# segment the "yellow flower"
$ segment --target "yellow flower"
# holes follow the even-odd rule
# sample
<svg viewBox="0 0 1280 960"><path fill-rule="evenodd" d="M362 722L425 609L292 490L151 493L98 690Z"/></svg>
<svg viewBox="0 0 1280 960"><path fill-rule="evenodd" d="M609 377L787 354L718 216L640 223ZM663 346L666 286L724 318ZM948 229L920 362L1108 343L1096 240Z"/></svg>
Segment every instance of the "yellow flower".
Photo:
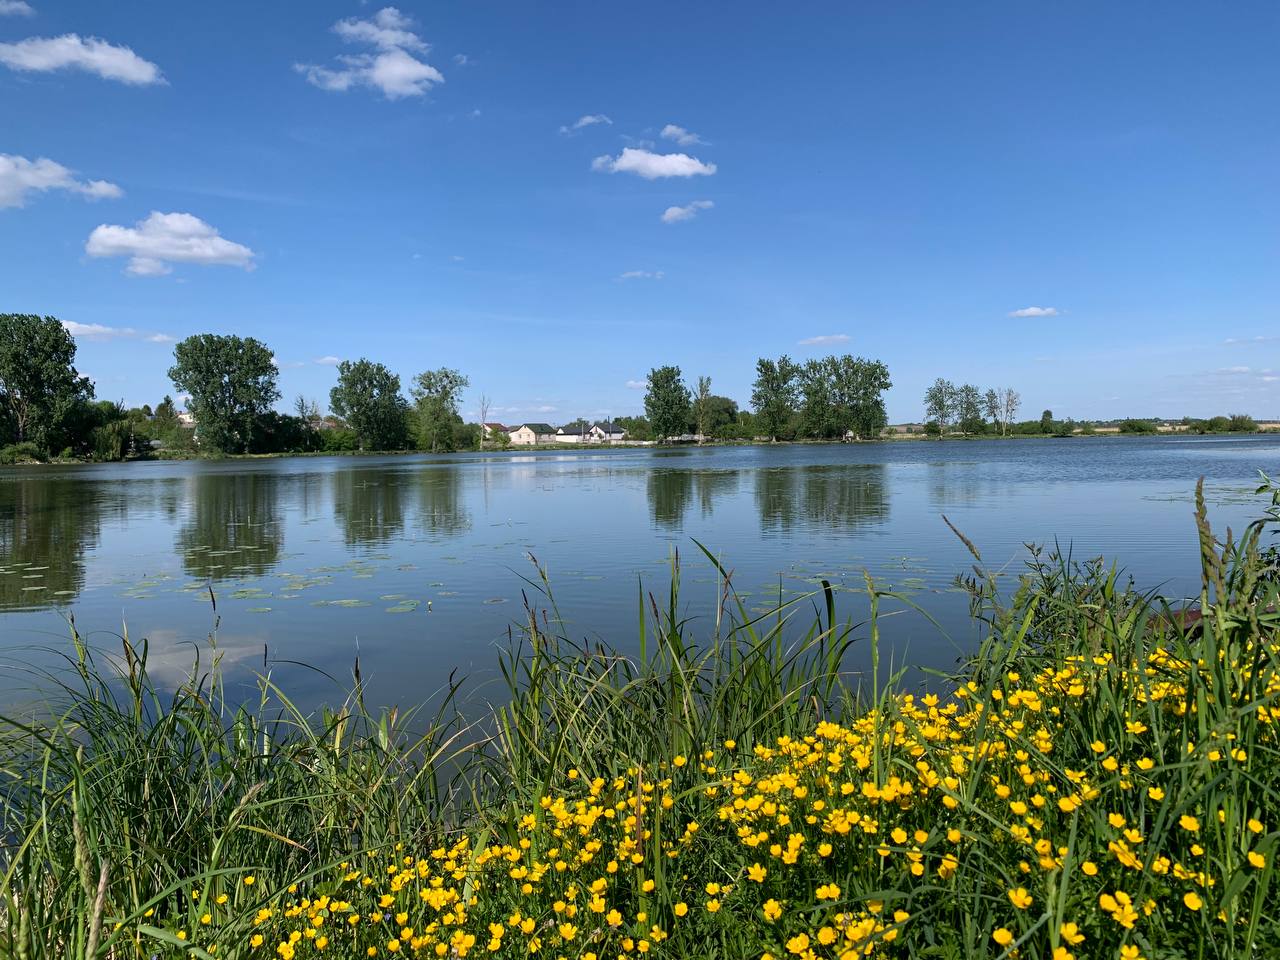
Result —
<svg viewBox="0 0 1280 960"><path fill-rule="evenodd" d="M1098 868L1095 862L1089 861L1083 861L1081 864L1081 868L1082 872L1089 876L1095 876L1098 872Z"/></svg>
<svg viewBox="0 0 1280 960"><path fill-rule="evenodd" d="M674 905L673 910L675 916L680 917L686 916L688 912L688 905L684 902L679 902Z"/></svg>
<svg viewBox="0 0 1280 960"><path fill-rule="evenodd" d="M687 757L678 754L673 760L673 765L678 768L683 767L687 764Z"/></svg>
<svg viewBox="0 0 1280 960"><path fill-rule="evenodd" d="M1075 956L1063 946L1055 948L1052 955L1052 960L1075 960Z"/></svg>
<svg viewBox="0 0 1280 960"><path fill-rule="evenodd" d="M261 946L264 941L263 935L259 934L253 934L250 939L250 946L254 948Z"/></svg>
<svg viewBox="0 0 1280 960"><path fill-rule="evenodd" d="M1187 814L1183 814L1179 820L1179 825L1185 830L1191 832L1197 832L1200 828L1199 820L1194 816Z"/></svg>
<svg viewBox="0 0 1280 960"><path fill-rule="evenodd" d="M386 947L389 953L398 953L401 945L399 939L392 939L387 942Z"/></svg>
<svg viewBox="0 0 1280 960"><path fill-rule="evenodd" d="M1004 927L1000 927L995 930L992 935L992 939L1001 947L1007 947L1014 939L1014 934L1008 929Z"/></svg>
<svg viewBox="0 0 1280 960"><path fill-rule="evenodd" d="M256 879L252 874L243 878L243 884L246 886L250 886L255 883Z"/></svg>
<svg viewBox="0 0 1280 960"><path fill-rule="evenodd" d="M763 883L767 872L765 868L757 862L752 864L747 870L747 874L749 879L758 883Z"/></svg>
<svg viewBox="0 0 1280 960"><path fill-rule="evenodd" d="M1154 801L1158 802L1163 800L1165 796L1163 789L1157 786L1148 787L1148 796Z"/></svg>
<svg viewBox="0 0 1280 960"><path fill-rule="evenodd" d="M769 899L764 904L762 909L763 914L767 921L772 922L776 921L782 914L781 904L776 899Z"/></svg>
<svg viewBox="0 0 1280 960"><path fill-rule="evenodd" d="M823 885L818 887L815 893L818 900L835 900L840 897L841 891L838 885L832 883Z"/></svg>
<svg viewBox="0 0 1280 960"><path fill-rule="evenodd" d="M1250 832L1257 834L1263 832L1264 828L1263 824L1255 818L1250 818L1247 823L1247 827Z"/></svg>
<svg viewBox="0 0 1280 960"><path fill-rule="evenodd" d="M797 956L804 955L809 948L810 944L810 939L805 933L800 933L788 940L786 945L789 952Z"/></svg>
<svg viewBox="0 0 1280 960"><path fill-rule="evenodd" d="M572 941L576 935L577 931L576 926L568 923L563 923L558 926L558 931L561 937L566 941Z"/></svg>
<svg viewBox="0 0 1280 960"><path fill-rule="evenodd" d="M724 748L728 750L733 750L736 746L736 741L732 739L726 739L724 742Z"/></svg>
<svg viewBox="0 0 1280 960"><path fill-rule="evenodd" d="M1025 910L1032 904L1033 898L1025 888L1019 887L1007 891L1008 898L1015 908Z"/></svg>
<svg viewBox="0 0 1280 960"><path fill-rule="evenodd" d="M1266 859L1264 855L1254 851L1248 851L1247 858L1252 867L1259 869L1263 869L1266 865Z"/></svg>
<svg viewBox="0 0 1280 960"><path fill-rule="evenodd" d="M1068 944L1072 946L1077 945L1085 940L1085 936L1079 931L1077 924L1073 922L1062 923L1059 931L1060 937Z"/></svg>
<svg viewBox="0 0 1280 960"><path fill-rule="evenodd" d="M1142 955L1139 948L1135 945L1131 944L1126 944L1120 947L1120 957L1124 960L1142 960Z"/></svg>
<svg viewBox="0 0 1280 960"><path fill-rule="evenodd" d="M205 913L200 917L199 922L203 925L207 925L211 923L211 914Z"/></svg>
<svg viewBox="0 0 1280 960"><path fill-rule="evenodd" d="M714 898L707 901L706 906L707 911L711 913L715 913L719 911L721 907L721 904L719 900Z"/></svg>
<svg viewBox="0 0 1280 960"><path fill-rule="evenodd" d="M1196 892L1190 891L1183 896L1183 903L1189 910L1196 911L1200 910L1204 903Z"/></svg>

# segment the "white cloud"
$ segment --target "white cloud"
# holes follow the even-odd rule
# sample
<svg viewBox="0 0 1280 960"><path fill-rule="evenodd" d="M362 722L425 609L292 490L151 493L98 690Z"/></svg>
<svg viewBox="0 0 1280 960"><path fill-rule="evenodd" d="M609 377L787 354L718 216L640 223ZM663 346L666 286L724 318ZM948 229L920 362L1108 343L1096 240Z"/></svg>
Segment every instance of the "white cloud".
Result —
<svg viewBox="0 0 1280 960"><path fill-rule="evenodd" d="M0 16L32 16L35 12L33 8L23 0L0 0Z"/></svg>
<svg viewBox="0 0 1280 960"><path fill-rule="evenodd" d="M647 388L647 381L630 379L626 381L625 386L629 389L643 389Z"/></svg>
<svg viewBox="0 0 1280 960"><path fill-rule="evenodd" d="M333 68L310 64L296 63L294 68L316 87L331 91L345 91L362 86L378 89L388 100L425 95L432 86L444 82L444 77L437 69L412 54L427 54L430 46L409 29L413 22L392 6L379 11L369 20L350 18L338 21L332 29L343 41L367 44L375 48L376 53L337 56L339 67Z"/></svg>
<svg viewBox="0 0 1280 960"><path fill-rule="evenodd" d="M602 124L611 126L613 122L607 115L601 114L582 115L573 125L562 125L559 129L559 133L567 135L593 125Z"/></svg>
<svg viewBox="0 0 1280 960"><path fill-rule="evenodd" d="M1252 372L1251 368L1247 366L1233 366L1229 367L1223 368L1215 371L1220 374L1231 375L1241 375L1248 374Z"/></svg>
<svg viewBox="0 0 1280 960"><path fill-rule="evenodd" d="M317 365L328 366L336 366L342 362L340 358L332 355L327 355L313 360L313 363Z"/></svg>
<svg viewBox="0 0 1280 960"><path fill-rule="evenodd" d="M798 345L810 346L815 345L819 346L840 344L848 342L851 338L848 334L830 334L828 335L820 335L807 338L798 341Z"/></svg>
<svg viewBox="0 0 1280 960"><path fill-rule="evenodd" d="M660 130L660 137L674 141L681 146L688 146L707 143L696 134L677 125L668 123Z"/></svg>
<svg viewBox="0 0 1280 960"><path fill-rule="evenodd" d="M677 206L668 207L661 216L661 222L669 224L690 220L697 216L699 211L710 209L714 207L714 202L707 200L697 200L683 207Z"/></svg>
<svg viewBox="0 0 1280 960"><path fill-rule="evenodd" d="M658 154L648 150L626 147L617 158L606 155L598 157L593 162L592 169L599 172L619 173L633 173L645 179L654 179L670 177L689 177L697 175L713 175L718 167L712 163L706 163L682 153Z"/></svg>
<svg viewBox="0 0 1280 960"><path fill-rule="evenodd" d="M62 325L73 337L94 340L106 340L121 337L136 337L137 331L132 328L116 328L98 324L88 324L63 320Z"/></svg>
<svg viewBox="0 0 1280 960"><path fill-rule="evenodd" d="M1247 343L1258 343L1271 342L1280 339L1280 337L1267 335L1260 335L1252 337L1229 337L1222 342L1226 345L1235 345Z"/></svg>
<svg viewBox="0 0 1280 960"><path fill-rule="evenodd" d="M558 407L551 405L540 405L532 408L533 412L544 413L557 412Z"/></svg>
<svg viewBox="0 0 1280 960"><path fill-rule="evenodd" d="M1059 315L1059 310L1054 307L1050 307L1030 306L1009 312L1008 316L1014 318L1030 318L1051 317Z"/></svg>
<svg viewBox="0 0 1280 960"><path fill-rule="evenodd" d="M104 341L114 339L131 339L140 338L148 342L163 344L175 342L175 337L161 333L146 334L131 327L113 327L100 324L87 324L74 321L62 320L62 325L74 338L95 341Z"/></svg>
<svg viewBox="0 0 1280 960"><path fill-rule="evenodd" d="M130 85L147 85L165 83L164 79L158 66L140 57L127 47L114 45L99 38L82 38L75 33L51 38L31 38L13 43L0 43L0 62L15 70L33 72L49 72L61 69L78 69Z"/></svg>
<svg viewBox="0 0 1280 960"><path fill-rule="evenodd" d="M92 257L130 257L126 272L136 276L156 276L169 273L173 262L236 266L252 271L254 253L249 247L224 239L214 227L189 213L162 213L154 211L144 220L139 221L132 227L102 224L93 230L86 244L86 253Z"/></svg>
<svg viewBox="0 0 1280 960"><path fill-rule="evenodd" d="M471 61L468 55L464 53L457 53L453 58L454 63L460 66L470 65Z"/></svg>
<svg viewBox="0 0 1280 960"><path fill-rule="evenodd" d="M630 270L620 274L618 280L647 279L661 280L664 276L664 271L659 271Z"/></svg>
<svg viewBox="0 0 1280 960"><path fill-rule="evenodd" d="M28 193L54 190L65 190L92 199L117 198L123 195L121 188L114 184L102 180L86 181L77 181L71 170L47 158L39 158L34 161L15 155L0 154L0 208L23 206Z"/></svg>

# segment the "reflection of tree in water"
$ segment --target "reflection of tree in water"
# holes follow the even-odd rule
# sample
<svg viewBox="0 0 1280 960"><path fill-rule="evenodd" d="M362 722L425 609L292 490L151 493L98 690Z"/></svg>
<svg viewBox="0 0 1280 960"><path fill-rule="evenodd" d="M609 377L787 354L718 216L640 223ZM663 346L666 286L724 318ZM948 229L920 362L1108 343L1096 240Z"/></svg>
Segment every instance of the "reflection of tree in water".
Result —
<svg viewBox="0 0 1280 960"><path fill-rule="evenodd" d="M653 521L657 525L668 527L678 527L682 525L687 508L693 493L693 473L687 470L651 469L647 475L647 494Z"/></svg>
<svg viewBox="0 0 1280 960"><path fill-rule="evenodd" d="M424 532L433 537L445 537L456 536L469 530L471 526L471 516L463 501L462 488L462 474L457 466L440 466L421 470L414 479L419 495L418 521Z"/></svg>
<svg viewBox="0 0 1280 960"><path fill-rule="evenodd" d="M345 543L349 546L382 544L402 536L405 522L403 475L399 473L349 470L339 470L333 476L333 507L335 517L342 529Z"/></svg>
<svg viewBox="0 0 1280 960"><path fill-rule="evenodd" d="M974 503L980 499L985 478L980 471L979 465L972 462L957 462L941 461L928 464L927 484L931 505L940 508L962 504Z"/></svg>
<svg viewBox="0 0 1280 960"><path fill-rule="evenodd" d="M71 602L83 587L85 578L84 553L97 544L103 511L119 509L120 504L102 501L86 483L41 476L0 482L0 572L0 609L36 608Z"/></svg>
<svg viewBox="0 0 1280 960"><path fill-rule="evenodd" d="M787 531L798 524L850 529L885 522L889 515L886 468L881 464L843 464L759 469L755 475L755 497L763 531Z"/></svg>
<svg viewBox="0 0 1280 960"><path fill-rule="evenodd" d="M733 469L719 470L657 469L647 473L647 491L653 522L661 526L678 527L682 525L689 505L695 497L698 501L703 519L712 516L716 499L736 491L741 471Z"/></svg>
<svg viewBox="0 0 1280 960"><path fill-rule="evenodd" d="M214 473L193 476L189 500L191 513L177 535L177 547L183 554L183 567L190 576L216 579L263 574L277 562L283 547L283 526L279 513L279 485L276 476L264 473Z"/></svg>

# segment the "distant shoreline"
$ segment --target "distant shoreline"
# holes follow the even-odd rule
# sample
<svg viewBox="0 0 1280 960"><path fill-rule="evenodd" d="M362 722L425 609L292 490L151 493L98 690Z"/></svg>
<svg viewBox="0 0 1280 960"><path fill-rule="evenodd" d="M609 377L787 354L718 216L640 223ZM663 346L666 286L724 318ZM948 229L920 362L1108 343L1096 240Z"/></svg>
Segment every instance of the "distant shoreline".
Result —
<svg viewBox="0 0 1280 960"><path fill-rule="evenodd" d="M1206 433L1173 431L1150 434L1109 431L1079 432L1066 434L952 435L941 437L917 433L889 435L871 439L842 440L800 439L770 441L760 440L709 440L705 442L588 444L553 444L510 446L502 449L462 450L436 453L419 450L311 451L208 455L197 452L128 458L114 463L213 462L277 460L282 459L355 458L423 456L442 458L463 455L499 455L542 454L560 452L611 452L621 450L678 450L720 447L851 446L885 443L927 442L934 443L968 443L978 441L1014 441L1104 439L1156 439L1191 436L1213 438L1274 436L1280 434L1280 430L1266 430ZM97 461L82 459L54 459L47 461L26 460L1 466L29 467L103 465Z"/></svg>

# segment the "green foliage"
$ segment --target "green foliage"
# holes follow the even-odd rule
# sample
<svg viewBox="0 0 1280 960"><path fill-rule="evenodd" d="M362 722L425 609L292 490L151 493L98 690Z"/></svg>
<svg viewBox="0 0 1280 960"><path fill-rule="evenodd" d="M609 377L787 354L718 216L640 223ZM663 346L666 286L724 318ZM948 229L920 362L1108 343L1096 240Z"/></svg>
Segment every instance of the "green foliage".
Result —
<svg viewBox="0 0 1280 960"><path fill-rule="evenodd" d="M799 394L798 385L799 369L786 354L775 362L764 357L757 360L757 375L753 385L751 404L756 416L755 428L775 441L786 432L794 413Z"/></svg>
<svg viewBox="0 0 1280 960"><path fill-rule="evenodd" d="M955 413L957 424L962 433L968 435L985 433L986 424L982 412L983 398L977 387L971 384L964 384L955 392Z"/></svg>
<svg viewBox="0 0 1280 960"><path fill-rule="evenodd" d="M42 458L40 449L34 442L25 441L21 443L10 444L0 447L0 465L12 465L22 463L32 463L39 462Z"/></svg>
<svg viewBox="0 0 1280 960"><path fill-rule="evenodd" d="M640 441L648 441L654 438L653 431L647 418L640 416L624 416L614 418L613 422L623 428L628 439Z"/></svg>
<svg viewBox="0 0 1280 960"><path fill-rule="evenodd" d="M891 386L887 367L878 361L845 355L810 360L798 368L797 378L800 392L799 431L802 436L817 439L844 438L848 433L863 439L877 437L887 423L887 419L882 393Z"/></svg>
<svg viewBox="0 0 1280 960"><path fill-rule="evenodd" d="M470 384L469 379L458 371L447 367L424 372L415 377L411 390L415 403L412 427L419 449L435 452L447 452L457 449L458 436L457 427L462 422L457 410L462 391Z"/></svg>
<svg viewBox="0 0 1280 960"><path fill-rule="evenodd" d="M1126 419L1119 422L1119 428L1121 433L1130 434L1155 434L1159 432L1158 427L1155 421L1144 419Z"/></svg>
<svg viewBox="0 0 1280 960"><path fill-rule="evenodd" d="M664 366L650 370L647 380L647 390L644 403L647 418L657 440L663 440L683 434L687 431L691 415L691 393L683 381L679 366Z"/></svg>
<svg viewBox="0 0 1280 960"><path fill-rule="evenodd" d="M342 361L338 367L338 383L330 391L330 409L346 421L356 433L362 450L391 450L403 447L407 430L406 418L408 406L400 391L400 379L382 364L363 359L354 362Z"/></svg>
<svg viewBox="0 0 1280 960"><path fill-rule="evenodd" d="M190 395L189 409L195 415L200 446L215 452L249 452L253 447L260 420L281 396L277 386L277 372L271 351L255 338L202 334L186 338L175 346L175 362L168 374L176 388Z"/></svg>
<svg viewBox="0 0 1280 960"><path fill-rule="evenodd" d="M345 428L319 430L319 437L320 449L326 452L355 452L358 447L358 439L355 431Z"/></svg>
<svg viewBox="0 0 1280 960"><path fill-rule="evenodd" d="M0 442L33 443L42 451L59 449L65 441L65 425L79 404L87 403L93 396L93 385L75 370L76 344L71 335L55 317L19 314L0 314Z"/></svg>
<svg viewBox="0 0 1280 960"><path fill-rule="evenodd" d="M1053 414L1051 410L1046 409L1042 413L1039 423L1040 423L1041 432L1046 434L1053 433L1055 429L1055 423Z"/></svg>

